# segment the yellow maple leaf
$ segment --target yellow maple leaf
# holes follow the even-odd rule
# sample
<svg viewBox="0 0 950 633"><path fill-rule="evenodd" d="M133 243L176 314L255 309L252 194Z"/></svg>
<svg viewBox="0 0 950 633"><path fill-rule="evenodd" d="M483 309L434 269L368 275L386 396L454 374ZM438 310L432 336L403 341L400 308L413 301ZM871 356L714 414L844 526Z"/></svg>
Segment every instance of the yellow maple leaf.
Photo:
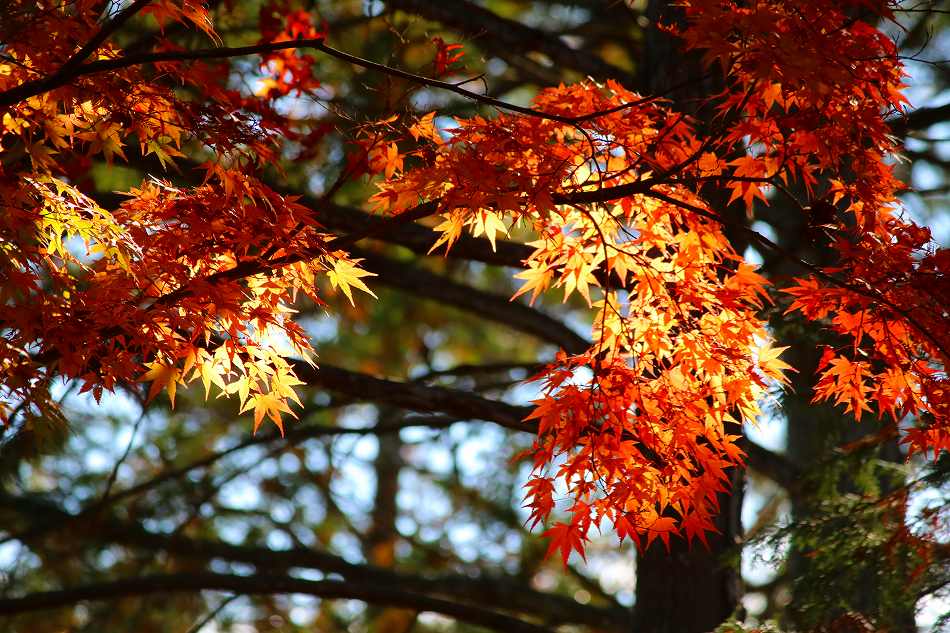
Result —
<svg viewBox="0 0 950 633"><path fill-rule="evenodd" d="M158 362L155 362L145 365L150 369L137 379L142 382L150 381L152 382L147 399L147 401L151 401L163 388L167 389L172 408L174 408L174 402L178 383L184 384L182 377L182 372L176 367Z"/></svg>
<svg viewBox="0 0 950 633"><path fill-rule="evenodd" d="M461 235L465 222L461 214L453 214L449 215L443 215L443 221L431 230L440 234L438 239L429 250L427 254L430 254L443 244L446 244L446 252L448 252Z"/></svg>
<svg viewBox="0 0 950 633"><path fill-rule="evenodd" d="M329 281L333 287L342 291L352 305L354 305L351 289L352 287L367 293L376 299L376 295L365 285L361 278L375 276L375 274L361 269L355 265L362 260L354 260L338 259L333 262L332 268L327 271Z"/></svg>
<svg viewBox="0 0 950 633"><path fill-rule="evenodd" d="M271 379L271 386L272 392L283 398L288 398L292 400L302 407L303 405L292 386L305 384L303 381L299 380L290 367L279 367Z"/></svg>
<svg viewBox="0 0 950 633"><path fill-rule="evenodd" d="M552 280L554 272L544 265L530 260L528 261L529 269L514 275L515 278L525 280L525 282L515 293L511 298L513 300L521 295L531 291L531 296L529 302L532 306L538 296L548 288Z"/></svg>
<svg viewBox="0 0 950 633"><path fill-rule="evenodd" d="M225 369L220 361L214 358L210 358L198 363L191 378L200 377L205 391L205 399L208 399L210 392L210 387L212 383L218 386L224 392L226 388L226 384L223 379Z"/></svg>
<svg viewBox="0 0 950 633"><path fill-rule="evenodd" d="M291 410L284 399L272 393L259 393L249 397L240 412L243 413L248 411L253 408L254 412L254 425L253 430L256 434L263 420L265 415L278 427L283 437L284 431L281 416L281 412L285 412L296 418L296 416Z"/></svg>
<svg viewBox="0 0 950 633"><path fill-rule="evenodd" d="M482 234L486 235L494 253L496 250L496 237L497 233L502 233L507 236L509 233L508 228L498 214L490 211L483 211L476 214L472 221L472 234L475 238Z"/></svg>
<svg viewBox="0 0 950 633"><path fill-rule="evenodd" d="M757 349L757 356L758 366L765 375L784 385L788 384L789 380L785 374L788 371L797 371L779 358L780 354L789 348L788 346L778 347L773 347L771 343L767 343Z"/></svg>

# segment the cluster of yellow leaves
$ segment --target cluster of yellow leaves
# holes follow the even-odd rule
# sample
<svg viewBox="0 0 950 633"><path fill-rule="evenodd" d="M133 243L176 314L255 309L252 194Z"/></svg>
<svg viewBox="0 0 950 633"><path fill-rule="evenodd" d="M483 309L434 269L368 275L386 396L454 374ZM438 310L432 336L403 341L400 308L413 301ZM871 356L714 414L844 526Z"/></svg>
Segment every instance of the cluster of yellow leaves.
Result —
<svg viewBox="0 0 950 633"><path fill-rule="evenodd" d="M298 380L285 356L286 352L269 343L267 336L251 345L244 343L241 348L229 342L218 346L213 353L203 348L194 348L188 352L181 367L156 361L148 364L147 371L137 379L151 382L148 399L152 399L165 389L173 407L177 386L200 378L208 398L212 383L219 388L219 396L237 394L241 405L240 412L254 411L254 432L258 429L266 416L283 434L282 412L296 417L287 404L288 399L303 406L292 387L303 383ZM241 356L247 356L250 362L244 362ZM288 350L298 353L302 350ZM186 380L189 370L192 374Z"/></svg>

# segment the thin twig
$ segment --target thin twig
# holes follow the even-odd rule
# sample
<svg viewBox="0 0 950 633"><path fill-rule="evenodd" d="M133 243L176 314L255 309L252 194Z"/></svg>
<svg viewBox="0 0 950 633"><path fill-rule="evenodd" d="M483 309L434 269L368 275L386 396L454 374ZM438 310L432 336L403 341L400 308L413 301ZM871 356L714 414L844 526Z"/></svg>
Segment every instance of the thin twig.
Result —
<svg viewBox="0 0 950 633"><path fill-rule="evenodd" d="M199 633L204 627L210 623L230 604L241 596L238 594L232 594L219 603L216 607L189 628L186 633Z"/></svg>

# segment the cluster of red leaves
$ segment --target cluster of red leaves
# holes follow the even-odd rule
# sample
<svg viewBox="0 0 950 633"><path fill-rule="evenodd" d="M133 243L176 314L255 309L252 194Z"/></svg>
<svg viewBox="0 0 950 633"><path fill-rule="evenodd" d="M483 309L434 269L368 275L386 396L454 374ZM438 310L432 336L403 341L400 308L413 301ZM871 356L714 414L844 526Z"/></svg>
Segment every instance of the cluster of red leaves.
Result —
<svg viewBox="0 0 950 633"><path fill-rule="evenodd" d="M313 71L316 60L312 55L302 54L293 48L268 53L262 56L262 69L267 75L258 91L259 95L274 98L294 93L299 94L308 93L321 86ZM279 42L300 39L317 40L326 38L325 24L318 28L312 15L304 9L294 8L289 0L270 0L260 10L261 43Z"/></svg>
<svg viewBox="0 0 950 633"><path fill-rule="evenodd" d="M904 436L912 452L950 450L950 383L945 372L950 353L950 284L947 280L950 252L935 247L928 230L902 218L895 195L902 187L884 158L896 148L887 119L899 116L906 101L901 92L904 73L894 43L867 21L892 19L891 3L881 0L834 3L803 0L746 4L708 0L692 0L684 5L690 22L682 34L688 46L703 50L708 62L726 69L731 82L722 99L721 110L739 109L741 117L723 139L733 146L741 144L756 148L734 162L733 176L779 179L784 183L797 180L810 194L814 203L801 210L821 224L839 261L787 290L796 298L791 306L813 319L820 319L851 343L825 354L815 397L841 403L858 417L876 405L878 415L890 414L895 424L909 414L919 417L919 425ZM733 197L764 197L756 182L732 182ZM814 191L820 173L831 183L825 191Z"/></svg>
<svg viewBox="0 0 950 633"><path fill-rule="evenodd" d="M886 118L900 113L903 72L892 42L867 22L849 17L850 7L812 0L747 4L710 0L681 3L687 19L679 34L690 48L701 50L711 68L724 70L727 88L710 99L720 114L700 132L663 100L639 97L614 84L582 84L541 91L533 105L549 118L515 115L459 120L448 133L429 114L409 129L416 145L409 153L424 166L407 171L389 169L374 202L383 210L399 213L423 200L439 201L441 244L449 248L465 230L493 241L515 225L531 232L536 249L518 276L533 299L553 286L581 295L594 310L594 346L583 355L562 356L538 377L544 392L532 417L540 423L534 454L535 472L526 492L532 526L546 521L555 507L555 490L567 495L570 520L550 527L551 550L582 552L589 530L608 520L621 538L667 540L671 533L700 538L711 529L728 468L742 464L738 423L756 419L761 398L786 370L759 317L767 283L736 255L721 232L723 220L703 199L707 193L724 187L749 210L798 184L809 194L801 213L815 215L840 261L787 289L795 298L791 306L848 338L852 343L827 353L816 388L816 399L832 399L859 415L874 403L897 422L907 414L920 415L919 427L904 434L913 451L949 449L946 365L949 327L946 252L935 248L927 231L899 217L895 195L900 187L884 158L895 150ZM863 2L867 20L890 16L885 3Z"/></svg>
<svg viewBox="0 0 950 633"><path fill-rule="evenodd" d="M275 159L279 139L296 137L292 125L264 102L227 87L222 69L201 62L127 66L108 73L84 74L75 53L98 32L101 3L84 0L47 7L13 1L9 14L31 28L11 33L0 66L0 92L73 67L76 76L63 85L0 109L3 126L0 149L0 320L4 334L0 342L0 418L21 407L48 409L49 384L55 375L81 379L96 396L122 382L152 380L151 396L166 387L173 401L177 383L196 378L239 396L241 408L255 412L255 427L266 416L279 426L296 382L287 354L306 354L309 340L289 316L298 289L315 299L314 275L328 270L334 285L362 287L358 271L344 253L331 251L311 211L263 185L251 174ZM137 146L137 160L173 161L187 142L210 148L204 185L184 190L153 179L130 191L128 201L108 211L80 189L92 158L125 159L129 143ZM145 7L162 25L171 19L200 29L215 39L209 16L200 3L168 1ZM201 100L191 100L172 89L168 76L200 90ZM105 43L94 57L113 59L121 53ZM169 50L168 42L158 41L157 50Z"/></svg>
<svg viewBox="0 0 950 633"><path fill-rule="evenodd" d="M445 142L427 116L410 130L421 146L414 154L427 164L382 183L376 202L391 212L402 212L422 197L439 201L441 243L449 248L465 229L493 241L516 223L536 236L518 294L531 292L533 298L553 286L578 294L594 309L595 344L584 354L561 357L538 377L545 391L530 419L538 419L540 434L533 453L536 472L527 489L532 525L546 520L554 506L554 492L559 480L572 500L570 521L550 528L551 548L580 551L591 527L608 519L622 538L667 540L675 531L702 538L713 528L717 493L727 488L727 468L741 464L742 452L737 446L741 420L756 420L759 401L772 381L781 381L784 365L767 343L768 336L760 315L766 281L740 260L714 220L692 212L662 198L706 208L703 201L681 185L668 184L662 174L683 174L702 146L689 122L656 100L644 100L617 85L582 84L542 91L534 107L552 114L570 116L617 110L576 124L517 116L459 121ZM632 192L605 203L584 202L588 196L612 189ZM599 286L599 300L590 295Z"/></svg>

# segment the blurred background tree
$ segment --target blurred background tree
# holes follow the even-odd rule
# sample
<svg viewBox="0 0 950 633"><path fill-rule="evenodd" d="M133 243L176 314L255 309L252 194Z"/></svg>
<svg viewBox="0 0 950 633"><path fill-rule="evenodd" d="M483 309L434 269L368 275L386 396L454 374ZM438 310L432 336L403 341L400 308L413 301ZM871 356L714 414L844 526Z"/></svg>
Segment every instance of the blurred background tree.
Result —
<svg viewBox="0 0 950 633"><path fill-rule="evenodd" d="M249 419L234 416L233 402L205 401L198 389L181 392L173 412L162 397L146 405L145 392L124 388L97 405L70 383L58 393L70 423L2 431L2 594L45 595L45 610L1 616L4 630L32 632L362 631L388 633L478 630L700 631L773 622L788 630L905 631L935 627L950 603L950 545L924 550L895 534L949 524L950 460L907 462L896 441L870 441L878 427L809 402L823 334L805 321L775 321L799 375L766 420L747 430L750 470L737 474L710 550L674 543L669 553L657 545L641 558L609 533L589 545L586 561L545 559L546 542L526 529L522 487L530 466L510 460L532 444L533 435L514 430L536 392L521 382L559 349L583 350L589 330L586 306L543 299L533 308L507 299L517 290L510 271L530 252L517 243L463 237L447 258L426 255L436 235L422 226L408 225L362 241L354 252L373 274L378 300L351 302L326 287L331 310L301 303L299 320L313 337L320 368L302 372L304 408L284 438L268 429L251 436ZM336 0L286 3L325 19L332 44L357 56L432 75L440 43L462 43L465 57L450 66L448 79L522 105L542 87L584 79L613 80L648 93L685 85L669 97L686 111L710 91L695 60L683 58L655 23L677 18L666 2L537 0ZM286 96L277 102L309 135L289 146L270 184L320 210L328 230L363 231L376 220L361 208L374 186L353 174L352 143L367 126L397 110L468 116L492 111L455 96L318 55L313 63L323 86L311 97ZM906 145L899 169L909 185L906 208L950 243L948 215L948 11L926 2L909 4L889 29L906 57L913 111L892 125ZM95 164L83 187L105 206L118 203L115 194L162 167L128 148L129 164ZM822 254L803 218L773 201L754 227L794 253L819 262ZM216 25L226 45L255 44L263 1L211 0ZM144 50L158 37L154 20L131 21L116 40L127 50ZM250 94L262 89L257 61L237 57L231 64L231 85ZM736 242L773 277L797 274L786 262ZM165 35L188 49L202 45L196 33L170 25ZM203 149L194 147L175 178L190 183Z"/></svg>

